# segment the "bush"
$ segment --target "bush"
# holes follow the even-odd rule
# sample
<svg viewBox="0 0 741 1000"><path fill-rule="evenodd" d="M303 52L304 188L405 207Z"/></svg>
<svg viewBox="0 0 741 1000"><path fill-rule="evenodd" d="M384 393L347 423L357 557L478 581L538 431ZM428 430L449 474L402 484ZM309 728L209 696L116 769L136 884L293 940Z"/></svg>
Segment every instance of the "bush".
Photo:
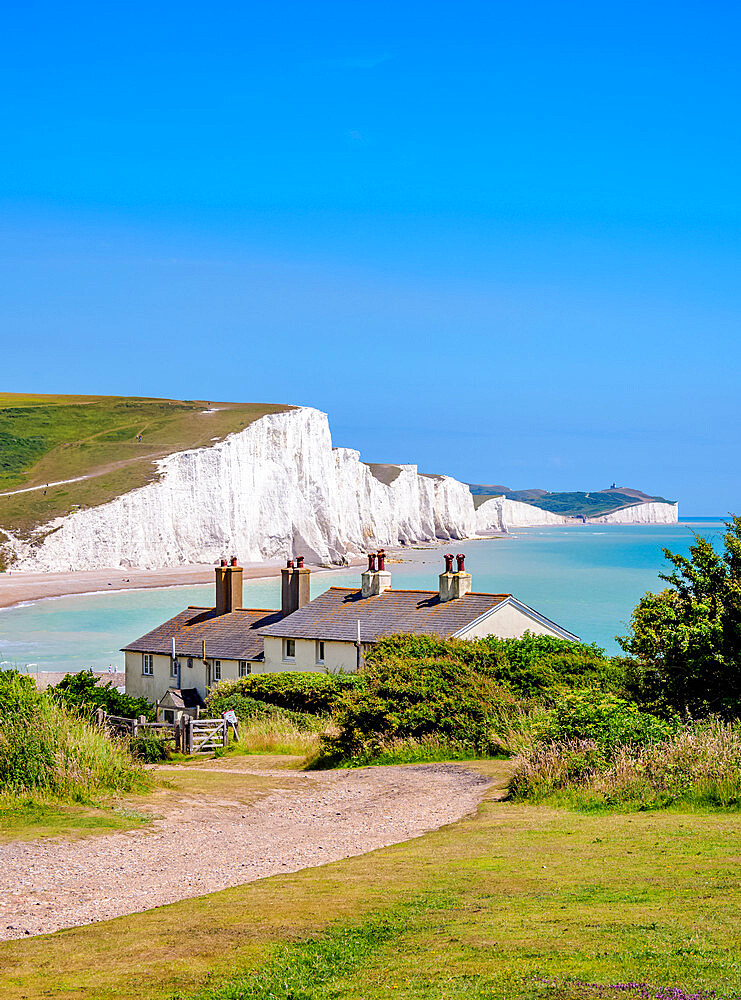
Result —
<svg viewBox="0 0 741 1000"><path fill-rule="evenodd" d="M129 745L132 756L136 759L151 764L159 763L168 760L171 755L171 744L167 739L152 732L144 731L131 739Z"/></svg>
<svg viewBox="0 0 741 1000"><path fill-rule="evenodd" d="M599 647L529 633L519 639L488 638L472 640L443 639L433 636L399 634L383 639L367 654L363 683L350 688L337 700L334 715L340 734L323 738L317 763L323 766L339 762L358 762L385 757L404 740L423 742L429 737L447 745L454 756L501 755L532 747L550 722L548 709L576 685L598 684L619 690L622 683L622 665L611 661Z"/></svg>
<svg viewBox="0 0 741 1000"><path fill-rule="evenodd" d="M590 740L566 740L542 745L519 756L510 785L511 798L539 803L544 802L581 809L656 809L675 805L705 807L741 807L741 728L715 720L705 724L687 726L663 741L609 747Z"/></svg>
<svg viewBox="0 0 741 1000"><path fill-rule="evenodd" d="M614 690L622 690L624 668L621 660L608 658L604 650L594 644L588 645L548 636L526 633L523 637L510 639L489 637L471 640L443 639L437 637L402 634L388 637L376 644L366 657L366 664L378 663L390 656L401 657L410 662L433 657L445 657L484 673L501 685L505 685L514 693L527 699L563 689L593 685Z"/></svg>
<svg viewBox="0 0 741 1000"><path fill-rule="evenodd" d="M542 737L557 741L592 740L601 747L613 747L624 743L645 744L665 740L679 728L679 719L665 720L641 711L634 705L609 693L587 689L564 694L560 697L542 731Z"/></svg>
<svg viewBox="0 0 741 1000"><path fill-rule="evenodd" d="M332 711L343 693L364 685L364 677L353 674L329 674L309 672L282 672L250 675L235 681L222 681L213 688L206 701L208 710L216 715L228 708L235 708L239 703L234 696L274 705L292 711L326 715Z"/></svg>
<svg viewBox="0 0 741 1000"><path fill-rule="evenodd" d="M511 693L501 688L491 677L452 657L412 658L388 654L368 657L364 685L347 692L338 704L334 717L340 733L322 738L319 763L326 764L343 760L370 760L391 740L431 737L466 745L467 757L486 750L492 718L515 702Z"/></svg>
<svg viewBox="0 0 741 1000"><path fill-rule="evenodd" d="M680 713L685 720L714 714L729 719L741 717L741 517L733 515L726 523L722 551L716 551L711 542L696 535L687 558L664 549L664 554L674 571L658 575L670 586L658 594L646 593L632 612L629 635L617 640L631 659L630 679L632 692L646 707L660 714Z"/></svg>
<svg viewBox="0 0 741 1000"><path fill-rule="evenodd" d="M90 669L65 676L51 691L51 696L57 699L69 709L75 709L86 714L91 714L98 708L103 708L107 713L129 718L136 718L143 714L150 722L154 720L154 708L145 697L135 698L117 691L110 681L103 684L98 683Z"/></svg>
<svg viewBox="0 0 741 1000"><path fill-rule="evenodd" d="M38 708L42 696L32 678L15 670L0 671L0 720L15 719L30 719Z"/></svg>

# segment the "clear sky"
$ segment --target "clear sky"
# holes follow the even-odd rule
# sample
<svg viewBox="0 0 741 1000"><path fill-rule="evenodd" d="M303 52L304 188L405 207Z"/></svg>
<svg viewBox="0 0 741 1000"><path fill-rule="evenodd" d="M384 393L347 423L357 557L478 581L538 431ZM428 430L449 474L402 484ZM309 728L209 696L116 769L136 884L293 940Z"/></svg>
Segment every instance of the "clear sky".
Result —
<svg viewBox="0 0 741 1000"><path fill-rule="evenodd" d="M559 490L600 488L614 481L679 499L684 514L741 512L739 381L741 310L740 6L729 2L540 2L209 3L27 2L5 7L0 44L0 86L3 96L0 162L0 388L13 391L101 393L292 402L328 410L337 444L357 447L368 461L410 462L466 480Z"/></svg>

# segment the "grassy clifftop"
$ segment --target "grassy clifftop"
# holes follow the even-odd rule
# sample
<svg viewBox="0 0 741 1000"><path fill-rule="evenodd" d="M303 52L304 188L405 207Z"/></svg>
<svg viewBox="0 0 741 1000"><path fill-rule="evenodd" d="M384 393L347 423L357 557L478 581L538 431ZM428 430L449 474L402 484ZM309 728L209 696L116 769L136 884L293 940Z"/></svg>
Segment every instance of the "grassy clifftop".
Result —
<svg viewBox="0 0 741 1000"><path fill-rule="evenodd" d="M288 409L285 405L126 397L35 395L0 393L0 528L25 533L59 515L69 513L75 506L96 506L143 485L155 478L157 460L177 451L207 446L231 433L238 432L259 417Z"/></svg>

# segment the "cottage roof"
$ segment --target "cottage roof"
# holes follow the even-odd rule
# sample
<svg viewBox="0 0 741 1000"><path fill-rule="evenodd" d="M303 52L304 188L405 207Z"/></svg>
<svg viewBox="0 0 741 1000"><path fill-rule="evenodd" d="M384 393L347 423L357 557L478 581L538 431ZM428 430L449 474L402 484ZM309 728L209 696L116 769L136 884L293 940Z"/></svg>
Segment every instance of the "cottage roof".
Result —
<svg viewBox="0 0 741 1000"><path fill-rule="evenodd" d="M375 596L363 598L360 591L352 588L333 587L286 618L261 628L263 635L277 637L356 641L357 637L357 622L360 621L362 642L372 642L384 636L402 632L437 635L441 637L451 637L511 597L506 594L469 593L459 598L441 602L437 591L387 590Z"/></svg>
<svg viewBox="0 0 741 1000"><path fill-rule="evenodd" d="M205 640L207 658L242 659L254 661L263 659L263 637L258 630L280 620L281 616L279 611L262 609L241 609L219 615L214 608L190 607L122 649L126 651L170 655L172 651L172 641L174 636L176 656L200 658Z"/></svg>
<svg viewBox="0 0 741 1000"><path fill-rule="evenodd" d="M205 702L196 688L188 688L184 689L169 689L158 703L160 707L167 707L171 706L178 709L199 707L200 708L205 708Z"/></svg>

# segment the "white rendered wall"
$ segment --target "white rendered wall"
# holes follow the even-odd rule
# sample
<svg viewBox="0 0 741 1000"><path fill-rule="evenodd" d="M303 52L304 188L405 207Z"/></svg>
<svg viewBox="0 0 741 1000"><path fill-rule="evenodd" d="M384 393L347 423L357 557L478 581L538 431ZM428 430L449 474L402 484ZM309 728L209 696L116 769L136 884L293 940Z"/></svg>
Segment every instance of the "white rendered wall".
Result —
<svg viewBox="0 0 741 1000"><path fill-rule="evenodd" d="M283 659L284 639L265 636L265 655L264 664L253 666L253 671L262 673L291 671L338 672L355 672L357 659L355 642L325 641L325 657L323 663L317 662L316 640L296 639L296 655L294 660Z"/></svg>
<svg viewBox="0 0 741 1000"><path fill-rule="evenodd" d="M491 635L500 638L521 638L527 631L539 635L551 635L555 637L562 637L547 625L531 617L515 606L510 604L504 604L481 622L464 633L458 638L469 639L486 637Z"/></svg>

